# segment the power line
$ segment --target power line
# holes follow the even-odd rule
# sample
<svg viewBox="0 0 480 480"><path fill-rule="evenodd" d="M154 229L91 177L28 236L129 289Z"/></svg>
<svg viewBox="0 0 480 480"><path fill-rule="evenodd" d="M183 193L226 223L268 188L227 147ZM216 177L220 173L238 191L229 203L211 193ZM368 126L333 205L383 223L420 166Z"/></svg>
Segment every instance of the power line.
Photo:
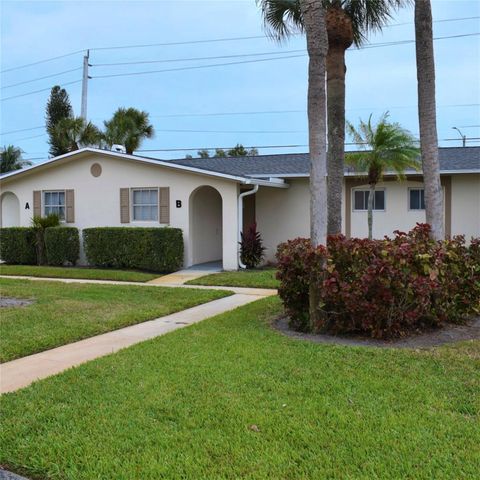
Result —
<svg viewBox="0 0 480 480"><path fill-rule="evenodd" d="M257 56L272 55L281 55L293 53L304 53L307 51L304 49L300 49L298 50L292 50L277 52L268 52L252 53L244 54L226 55L220 56L198 57L183 58L169 59L155 60L145 61L123 62L111 63L91 64L92 67L117 66L126 65L144 64L163 63L178 62L187 61L204 60L223 59L243 57Z"/></svg>
<svg viewBox="0 0 480 480"><path fill-rule="evenodd" d="M48 88L41 89L34 91L29 92L8 97L2 98L1 97L0 101L5 101L16 98L30 95L46 91L50 91L52 87L48 87ZM83 80L77 80L71 82L63 83L63 86L66 86L78 83L79 83Z"/></svg>
<svg viewBox="0 0 480 480"><path fill-rule="evenodd" d="M85 50L79 50L77 51L76 51L57 56L53 57L22 65L5 69L0 71L1 74L15 70L21 69L40 64L63 58L81 53Z"/></svg>
<svg viewBox="0 0 480 480"><path fill-rule="evenodd" d="M93 76L90 78L97 79L128 76L135 76L168 72L201 69L218 67L242 64L263 62L275 60L280 60L307 56L306 52L305 54L292 55L270 58L251 60L247 60L235 62L217 63L213 64L190 66L167 69L120 73ZM415 43L415 40L403 40L405 41L389 42L373 44L363 47L359 49L376 48L403 44ZM439 37L436 37L432 40L439 40L455 38L460 38L480 35L480 31L475 33L471 33Z"/></svg>
<svg viewBox="0 0 480 480"><path fill-rule="evenodd" d="M45 128L44 124L43 126L40 126L23 129L16 130L5 132L0 133L0 135L5 135L15 133L19 133L21 132L34 130L38 129Z"/></svg>
<svg viewBox="0 0 480 480"><path fill-rule="evenodd" d="M237 37L199 40L176 42L154 43L148 44L126 45L107 47L100 47L90 48L90 50L102 51L103 50L112 50L134 48L142 48L158 46L168 46L183 45L203 43L210 43L234 41L249 40L255 39L268 38L264 35L259 35L255 36ZM21 69L40 64L86 52L87 48L79 50L33 62L1 70L0 73L5 73L16 70ZM480 18L480 17L476 16L464 17L449 19L434 20L433 23L449 22L471 20ZM414 22L408 22L404 23L386 25L386 27L392 27L410 24Z"/></svg>
<svg viewBox="0 0 480 480"><path fill-rule="evenodd" d="M16 142L20 142L21 141L33 139L42 137L48 134L46 133L41 133L43 134L32 136L31 136L13 140Z"/></svg>
<svg viewBox="0 0 480 480"><path fill-rule="evenodd" d="M67 70L53 74L48 75L29 80L24 81L13 84L8 85L6 86L2 86L1 89L5 89L15 87L21 85L26 84L45 79L50 78L68 73L80 70L83 68L81 67L71 69Z"/></svg>

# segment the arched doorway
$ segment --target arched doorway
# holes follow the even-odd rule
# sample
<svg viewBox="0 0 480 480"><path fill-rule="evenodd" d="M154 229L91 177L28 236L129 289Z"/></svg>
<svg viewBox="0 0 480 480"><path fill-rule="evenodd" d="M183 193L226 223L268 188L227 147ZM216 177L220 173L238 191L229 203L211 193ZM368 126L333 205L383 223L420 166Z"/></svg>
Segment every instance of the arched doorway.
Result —
<svg viewBox="0 0 480 480"><path fill-rule="evenodd" d="M191 193L189 202L190 220L190 238L191 260L191 265L220 261L222 260L222 244L223 240L222 229L222 198L219 192L215 188L208 186L203 186L198 188Z"/></svg>
<svg viewBox="0 0 480 480"><path fill-rule="evenodd" d="M19 201L17 197L14 193L10 192L4 192L1 197L1 214L0 223L1 227L11 227L20 226L20 205Z"/></svg>

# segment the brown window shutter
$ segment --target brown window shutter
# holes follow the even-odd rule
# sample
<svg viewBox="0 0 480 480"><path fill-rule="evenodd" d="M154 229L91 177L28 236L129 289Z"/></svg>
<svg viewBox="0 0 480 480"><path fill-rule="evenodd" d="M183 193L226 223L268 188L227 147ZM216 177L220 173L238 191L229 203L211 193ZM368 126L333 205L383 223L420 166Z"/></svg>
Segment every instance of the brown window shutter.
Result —
<svg viewBox="0 0 480 480"><path fill-rule="evenodd" d="M74 223L75 219L74 210L74 190L72 189L67 189L65 192L65 197L66 213L65 218L67 223Z"/></svg>
<svg viewBox="0 0 480 480"><path fill-rule="evenodd" d="M129 198L130 192L129 188L121 188L120 191L120 222L123 223L129 223L130 221L130 217Z"/></svg>
<svg viewBox="0 0 480 480"><path fill-rule="evenodd" d="M170 224L170 187L159 187L159 222L162 224Z"/></svg>
<svg viewBox="0 0 480 480"><path fill-rule="evenodd" d="M41 217L41 202L42 192L40 191L33 191L33 215L37 217Z"/></svg>

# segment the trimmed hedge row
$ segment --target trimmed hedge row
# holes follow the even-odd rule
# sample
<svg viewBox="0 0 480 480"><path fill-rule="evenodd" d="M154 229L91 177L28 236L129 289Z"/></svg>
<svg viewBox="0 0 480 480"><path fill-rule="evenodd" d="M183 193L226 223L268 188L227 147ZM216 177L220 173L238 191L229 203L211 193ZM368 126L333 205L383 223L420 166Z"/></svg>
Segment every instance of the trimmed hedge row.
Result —
<svg viewBox="0 0 480 480"><path fill-rule="evenodd" d="M83 229L83 239L86 256L89 264L100 267L123 268L147 270L167 273L178 270L183 264L183 237L181 229L165 227L161 228L117 227L101 227Z"/></svg>
<svg viewBox="0 0 480 480"><path fill-rule="evenodd" d="M45 240L47 264L55 266L61 266L68 262L74 266L79 257L80 251L80 247L79 232L77 228L73 227L68 227L60 226L58 227L51 227L46 229L44 238Z"/></svg>
<svg viewBox="0 0 480 480"><path fill-rule="evenodd" d="M38 229L31 227L9 227L0 229L0 258L5 262L11 264L19 264L34 265L38 263L37 242L38 242L37 235ZM80 244L79 237L79 232L77 228L71 227L57 226L59 227L49 227L44 230L43 240L45 244L46 258L46 263L49 265L61 266L67 263L75 264L79 257Z"/></svg>
<svg viewBox="0 0 480 480"><path fill-rule="evenodd" d="M12 264L37 264L37 256L35 242L35 233L32 227L9 227L7 228L0 228L0 257L4 262Z"/></svg>

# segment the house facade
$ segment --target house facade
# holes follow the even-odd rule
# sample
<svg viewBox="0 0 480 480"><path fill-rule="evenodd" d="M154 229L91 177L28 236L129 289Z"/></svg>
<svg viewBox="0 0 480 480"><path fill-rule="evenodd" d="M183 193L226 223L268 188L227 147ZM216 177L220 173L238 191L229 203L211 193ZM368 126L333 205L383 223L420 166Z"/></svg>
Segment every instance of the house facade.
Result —
<svg viewBox="0 0 480 480"><path fill-rule="evenodd" d="M309 160L307 154L273 155L231 158L187 159L167 161L86 148L1 176L1 226L29 226L33 215L45 215L51 212L58 213L66 224L80 228L107 226L142 227L174 227L182 229L185 243L185 266L221 260L224 270L233 270L239 267L238 242L240 232L256 220L266 248L266 261L274 261L277 244L291 238L309 236ZM448 235L480 236L480 147L440 148L441 172L445 209L445 228ZM405 182L398 182L393 175L387 175L376 191L373 232L376 239L391 234L395 230L409 230L418 222L425 222L422 173L410 171ZM343 232L348 236L367 236L366 208L368 185L356 172L346 170L343 192Z"/></svg>

